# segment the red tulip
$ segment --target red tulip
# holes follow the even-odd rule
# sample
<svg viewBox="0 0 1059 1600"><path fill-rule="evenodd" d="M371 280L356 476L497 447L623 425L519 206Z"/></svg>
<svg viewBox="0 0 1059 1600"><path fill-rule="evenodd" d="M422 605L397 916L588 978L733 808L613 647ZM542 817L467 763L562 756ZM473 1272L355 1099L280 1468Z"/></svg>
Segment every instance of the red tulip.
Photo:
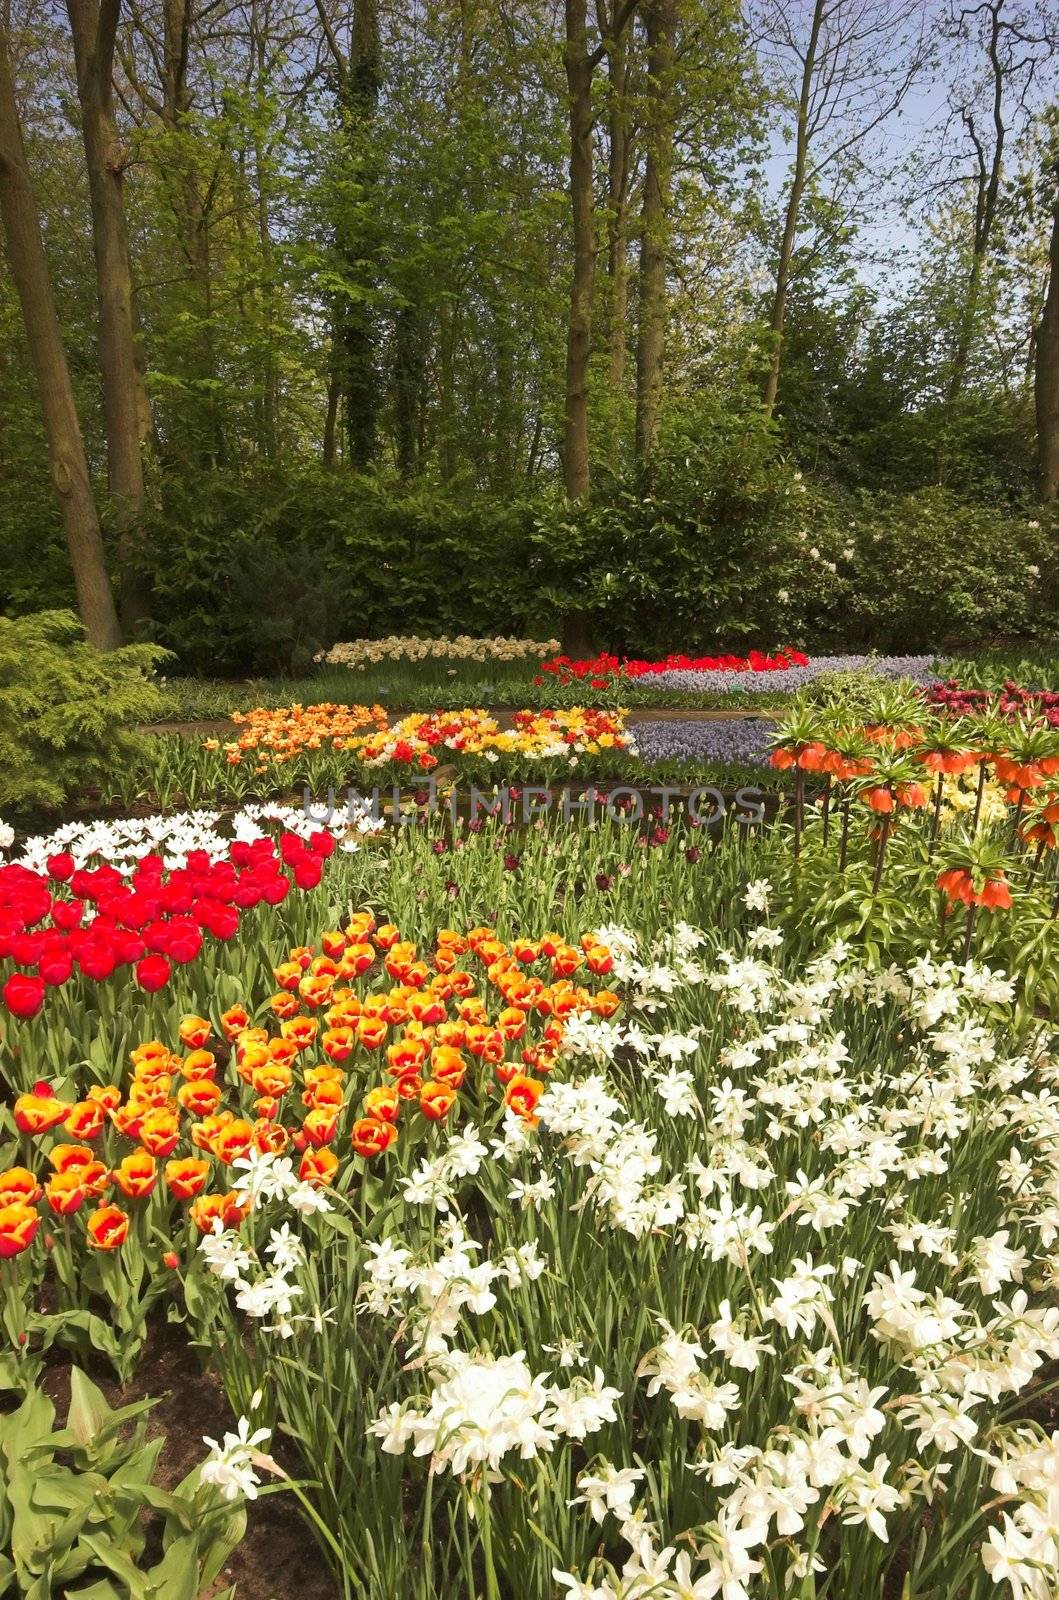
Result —
<svg viewBox="0 0 1059 1600"><path fill-rule="evenodd" d="M12 1014L23 1019L29 1019L36 1015L42 1008L45 992L45 981L38 976L25 975L16 973L9 976L3 986L2 993L4 1003Z"/></svg>

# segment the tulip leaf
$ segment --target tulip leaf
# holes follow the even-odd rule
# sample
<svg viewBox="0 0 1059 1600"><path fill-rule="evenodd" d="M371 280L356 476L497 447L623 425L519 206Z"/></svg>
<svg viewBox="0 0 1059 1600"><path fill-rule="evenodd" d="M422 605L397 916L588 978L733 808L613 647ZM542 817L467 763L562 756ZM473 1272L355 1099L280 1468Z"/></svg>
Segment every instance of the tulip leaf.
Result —
<svg viewBox="0 0 1059 1600"><path fill-rule="evenodd" d="M66 1426L80 1444L87 1445L102 1431L111 1416L111 1411L101 1391L85 1374L81 1369L75 1366L71 1370L71 1394Z"/></svg>

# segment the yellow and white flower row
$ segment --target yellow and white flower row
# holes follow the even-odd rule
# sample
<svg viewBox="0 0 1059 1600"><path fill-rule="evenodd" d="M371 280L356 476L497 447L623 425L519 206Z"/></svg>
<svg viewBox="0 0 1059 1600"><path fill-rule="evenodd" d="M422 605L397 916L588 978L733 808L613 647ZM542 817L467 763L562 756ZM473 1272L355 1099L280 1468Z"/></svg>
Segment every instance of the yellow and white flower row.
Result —
<svg viewBox="0 0 1059 1600"><path fill-rule="evenodd" d="M483 638L461 635L455 637L427 638L394 635L381 639L361 639L337 644L315 657L318 661L360 669L386 661L418 662L426 660L488 662L510 662L530 659L537 661L556 652L561 647L557 639L538 640L503 637Z"/></svg>

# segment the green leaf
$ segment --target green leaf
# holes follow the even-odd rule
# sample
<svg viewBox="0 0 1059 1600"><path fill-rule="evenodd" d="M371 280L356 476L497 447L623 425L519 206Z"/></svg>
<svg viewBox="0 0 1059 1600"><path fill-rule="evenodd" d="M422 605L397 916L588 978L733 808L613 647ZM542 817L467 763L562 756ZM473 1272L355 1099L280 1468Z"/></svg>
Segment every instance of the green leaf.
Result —
<svg viewBox="0 0 1059 1600"><path fill-rule="evenodd" d="M67 1419L67 1427L79 1444L87 1445L101 1432L111 1418L111 1410L99 1388L75 1365L71 1370L71 1396Z"/></svg>

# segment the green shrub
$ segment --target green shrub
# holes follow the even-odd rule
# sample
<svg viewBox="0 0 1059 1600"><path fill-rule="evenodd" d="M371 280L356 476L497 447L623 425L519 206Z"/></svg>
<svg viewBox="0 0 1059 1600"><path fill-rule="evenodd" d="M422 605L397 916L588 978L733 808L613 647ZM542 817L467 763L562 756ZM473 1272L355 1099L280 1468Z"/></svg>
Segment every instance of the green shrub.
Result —
<svg viewBox="0 0 1059 1600"><path fill-rule="evenodd" d="M14 619L0 618L0 812L22 814L59 808L73 793L104 787L138 755L139 739L129 726L160 715L165 709L164 695L149 677L165 653L152 645L131 646L103 654L85 642L81 625L70 612L48 611Z"/></svg>
<svg viewBox="0 0 1059 1600"><path fill-rule="evenodd" d="M949 489L931 488L900 496L860 496L849 519L845 548L852 548L852 558L839 568L849 588L848 613L857 637L884 648L935 648L954 641L971 641L1049 631L1054 625L1059 597L1059 581L1050 516L1036 508L1033 513L1011 514L989 505L964 502ZM830 621L832 636L840 636L841 617Z"/></svg>
<svg viewBox="0 0 1059 1600"><path fill-rule="evenodd" d="M467 498L426 484L407 489L369 476L279 467L263 478L218 471L196 484L171 483L143 554L154 596L153 636L176 653L184 670L227 675L268 675L304 672L316 652L340 639L401 633L519 633L538 592L528 565L532 511L520 503L504 504L483 496Z"/></svg>
<svg viewBox="0 0 1059 1600"><path fill-rule="evenodd" d="M597 642L610 649L652 656L672 650L703 654L748 645L801 644L816 652L861 649L928 651L950 644L1053 632L1059 615L1059 577L1052 520L1046 512L1015 514L990 505L965 503L949 489L931 488L900 496L848 493L806 478L783 462L719 453L708 444L676 458L671 450L649 470L602 487L590 501L543 513L537 518L536 537L541 568L551 564L547 597L556 614L588 613Z"/></svg>

